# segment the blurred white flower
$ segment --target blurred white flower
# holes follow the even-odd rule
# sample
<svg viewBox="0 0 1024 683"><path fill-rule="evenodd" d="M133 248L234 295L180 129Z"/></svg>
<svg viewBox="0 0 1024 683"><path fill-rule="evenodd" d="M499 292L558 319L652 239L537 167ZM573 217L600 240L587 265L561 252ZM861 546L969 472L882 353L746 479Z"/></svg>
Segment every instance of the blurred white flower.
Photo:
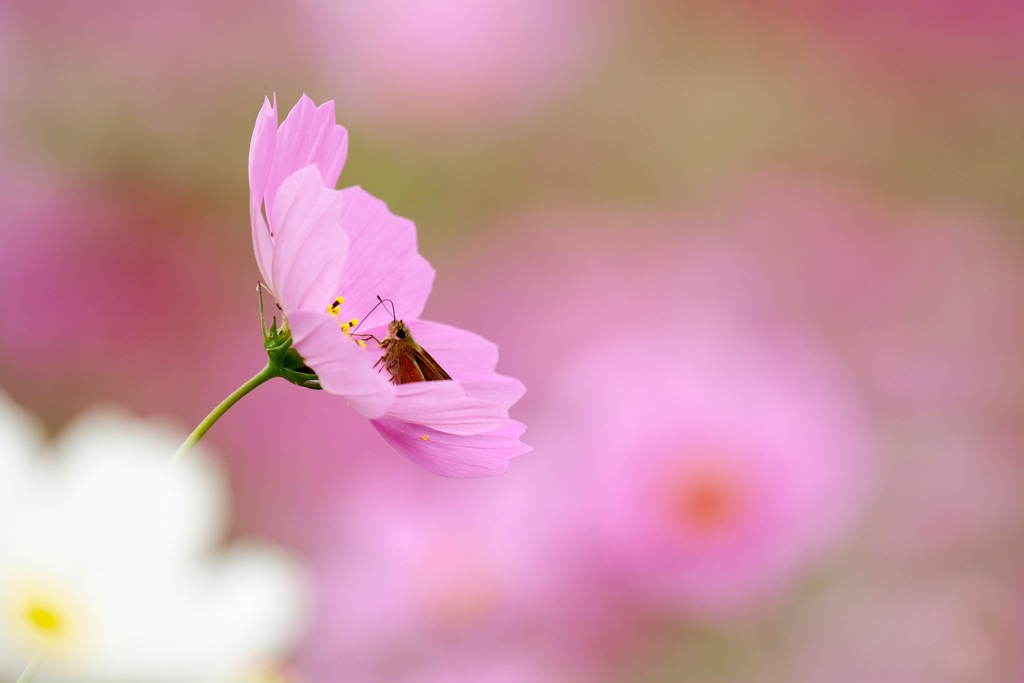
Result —
<svg viewBox="0 0 1024 683"><path fill-rule="evenodd" d="M276 549L238 543L215 551L212 546L223 534L227 509L224 485L219 473L198 449L168 468L166 462L185 436L167 427L137 420L112 410L95 411L70 426L54 444L46 444L37 424L0 394L0 680L15 680L31 659L39 657L35 681L113 682L242 680L282 655L295 636L303 615L304 588L297 565Z"/></svg>

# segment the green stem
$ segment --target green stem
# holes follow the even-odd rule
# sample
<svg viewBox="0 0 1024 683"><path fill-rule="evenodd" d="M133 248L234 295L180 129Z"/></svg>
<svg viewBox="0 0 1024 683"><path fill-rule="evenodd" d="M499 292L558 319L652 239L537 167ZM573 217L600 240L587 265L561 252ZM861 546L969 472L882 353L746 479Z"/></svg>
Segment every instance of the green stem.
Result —
<svg viewBox="0 0 1024 683"><path fill-rule="evenodd" d="M36 654L26 666L16 683L31 683L40 660L40 655Z"/></svg>
<svg viewBox="0 0 1024 683"><path fill-rule="evenodd" d="M260 385L272 378L279 376L279 369L270 363L256 375L241 386L226 398L201 422L178 449L168 462L168 466L172 464L182 455L190 450L205 434L219 418L241 398Z"/></svg>

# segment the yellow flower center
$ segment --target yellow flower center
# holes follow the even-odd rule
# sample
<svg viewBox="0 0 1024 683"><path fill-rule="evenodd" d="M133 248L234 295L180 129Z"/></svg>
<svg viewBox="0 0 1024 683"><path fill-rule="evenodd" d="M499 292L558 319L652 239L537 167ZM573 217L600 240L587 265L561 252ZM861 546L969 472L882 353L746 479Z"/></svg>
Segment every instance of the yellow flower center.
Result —
<svg viewBox="0 0 1024 683"><path fill-rule="evenodd" d="M89 633L83 628L81 606L74 591L64 582L37 575L9 575L0 585L0 631L9 634L12 645L26 655L38 654L55 666L68 664L77 659L87 645Z"/></svg>
<svg viewBox="0 0 1024 683"><path fill-rule="evenodd" d="M58 637L65 631L65 618L55 606L33 598L27 603L25 614L29 626L41 635L53 637Z"/></svg>

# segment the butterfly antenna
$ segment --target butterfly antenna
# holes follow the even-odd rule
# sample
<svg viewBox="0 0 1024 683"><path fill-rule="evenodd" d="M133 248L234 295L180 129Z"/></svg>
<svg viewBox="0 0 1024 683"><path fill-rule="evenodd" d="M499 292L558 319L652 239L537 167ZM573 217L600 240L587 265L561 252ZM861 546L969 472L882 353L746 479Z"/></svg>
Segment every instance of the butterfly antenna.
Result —
<svg viewBox="0 0 1024 683"><path fill-rule="evenodd" d="M379 294L377 296L378 300L380 305L385 303L390 304L390 312L392 316L393 320L397 320L397 318L393 301L390 299L382 299ZM385 310L387 310L389 306L385 305Z"/></svg>
<svg viewBox="0 0 1024 683"><path fill-rule="evenodd" d="M350 332L349 334L354 334L366 319L379 307L384 304L385 301L391 304L391 310L387 312L391 313L394 319L394 303L389 299L382 299L379 294L377 296L378 302L357 324ZM385 310L387 310L387 306L385 304Z"/></svg>

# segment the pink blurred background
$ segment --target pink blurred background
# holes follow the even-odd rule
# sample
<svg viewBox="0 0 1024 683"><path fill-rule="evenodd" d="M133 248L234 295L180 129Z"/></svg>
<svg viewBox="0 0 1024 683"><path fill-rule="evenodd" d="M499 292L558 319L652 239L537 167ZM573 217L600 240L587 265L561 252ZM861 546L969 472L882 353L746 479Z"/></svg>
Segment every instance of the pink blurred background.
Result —
<svg viewBox="0 0 1024 683"><path fill-rule="evenodd" d="M113 0L16 0L0 5L0 316L0 386L56 428L96 401L114 401L144 414L172 415L186 430L263 364L247 213L246 159L253 122L264 96L275 91L284 111L305 91L318 102L333 99L351 142L342 185L360 185L418 224L421 250L439 271L426 317L477 331L500 344L499 371L523 379L529 392L513 411L535 451L514 460L508 474L485 480L442 480L397 457L341 400L275 381L246 398L209 433L232 474L235 531L291 547L313 570L316 613L301 647L283 668L297 682L455 682L1024 681L1024 160L1024 9L1001 0L886 3L815 0L716 3L596 0L199 1L152 5Z"/></svg>

